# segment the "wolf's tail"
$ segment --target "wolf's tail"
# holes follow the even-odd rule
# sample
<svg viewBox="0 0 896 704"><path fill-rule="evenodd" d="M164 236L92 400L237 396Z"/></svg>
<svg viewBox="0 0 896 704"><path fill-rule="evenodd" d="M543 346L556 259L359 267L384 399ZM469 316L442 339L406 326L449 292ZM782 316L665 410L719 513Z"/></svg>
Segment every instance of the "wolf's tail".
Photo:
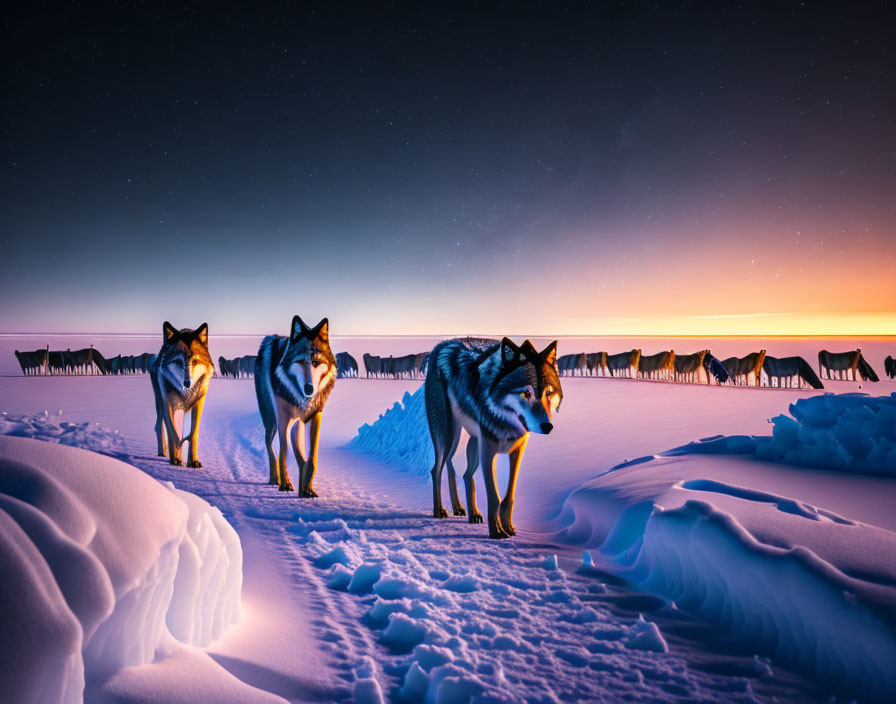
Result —
<svg viewBox="0 0 896 704"><path fill-rule="evenodd" d="M873 382L879 382L879 377L873 369L860 353L858 365L858 370L864 379Z"/></svg>
<svg viewBox="0 0 896 704"><path fill-rule="evenodd" d="M798 362L798 373L803 380L815 389L823 389L824 387L821 381L807 361L801 357Z"/></svg>

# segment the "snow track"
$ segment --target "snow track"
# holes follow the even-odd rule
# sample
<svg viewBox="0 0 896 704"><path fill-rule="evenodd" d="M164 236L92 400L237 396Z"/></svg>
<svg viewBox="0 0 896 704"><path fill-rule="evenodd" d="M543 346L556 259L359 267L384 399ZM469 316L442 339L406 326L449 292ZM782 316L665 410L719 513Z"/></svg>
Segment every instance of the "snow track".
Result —
<svg viewBox="0 0 896 704"><path fill-rule="evenodd" d="M260 421L243 407L240 412L211 411L201 449L204 470L197 472L171 467L151 456L132 460L151 474L199 494L218 507L242 536L249 573L253 545L268 551L271 565L264 573L265 608L281 615L271 629L285 644L263 667L276 673L244 678L245 682L293 701L356 701L499 702L616 701L629 700L666 702L679 696L692 701L762 701L766 695L805 695L806 686L787 675L770 679L768 665L740 656L707 657L673 634L669 646L652 620L675 632L681 618L653 597L636 595L604 582L606 575L557 568L556 548L523 531L514 541L490 541L481 525L470 525L460 519L438 520L428 517L426 484L398 470L344 449L324 446L316 485L321 498L306 501L267 485ZM419 504L382 496L381 485L408 481ZM251 583L246 585L244 601L251 602ZM235 675L250 668L229 668Z"/></svg>

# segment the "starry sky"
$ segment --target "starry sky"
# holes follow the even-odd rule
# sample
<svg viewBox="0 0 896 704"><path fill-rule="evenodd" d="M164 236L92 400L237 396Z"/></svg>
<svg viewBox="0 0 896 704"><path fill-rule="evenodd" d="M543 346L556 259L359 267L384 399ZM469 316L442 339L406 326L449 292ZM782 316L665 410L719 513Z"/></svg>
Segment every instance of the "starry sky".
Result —
<svg viewBox="0 0 896 704"><path fill-rule="evenodd" d="M3 36L1 331L149 332L167 318L180 328L208 321L213 333L264 333L284 329L294 312L313 322L328 315L333 334L843 334L896 332L896 104L893 23L884 4L783 3L453 4L437 7L377 3L255 7L257 3L110 4L76 8L24 2L4 13Z"/></svg>

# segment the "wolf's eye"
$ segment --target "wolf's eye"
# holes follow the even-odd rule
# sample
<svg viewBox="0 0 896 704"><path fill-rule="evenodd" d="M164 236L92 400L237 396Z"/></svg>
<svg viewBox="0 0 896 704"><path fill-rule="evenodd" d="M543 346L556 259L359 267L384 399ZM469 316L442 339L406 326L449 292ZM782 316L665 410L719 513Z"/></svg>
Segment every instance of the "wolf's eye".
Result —
<svg viewBox="0 0 896 704"><path fill-rule="evenodd" d="M320 366L322 363L322 362L318 360L313 360L312 363L311 361L312 367L316 368Z"/></svg>
<svg viewBox="0 0 896 704"><path fill-rule="evenodd" d="M531 398L531 393L527 390L525 391L524 391L519 394L520 398L524 399L525 400L530 400Z"/></svg>

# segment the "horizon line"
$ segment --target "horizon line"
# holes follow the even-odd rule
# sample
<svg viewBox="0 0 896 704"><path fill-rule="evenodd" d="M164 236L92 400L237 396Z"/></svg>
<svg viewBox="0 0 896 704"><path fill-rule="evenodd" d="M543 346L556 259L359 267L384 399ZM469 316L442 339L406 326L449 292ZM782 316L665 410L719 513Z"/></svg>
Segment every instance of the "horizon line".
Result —
<svg viewBox="0 0 896 704"><path fill-rule="evenodd" d="M896 333L816 333L810 334L760 333L732 334L697 334L691 333L669 334L638 334L634 333L622 334L567 334L545 333L476 333L362 334L335 334L330 337L338 339L438 338L442 339L470 337L508 337L515 338L520 337L569 339L634 338L697 338L701 339L740 338L819 338L823 339L836 338L896 338ZM160 333L156 332L48 331L31 332L19 331L0 331L0 337L28 337L43 336L78 337L90 336L105 337L161 337ZM247 333L224 333L210 334L209 338L230 338L263 337L271 333L245 332Z"/></svg>

